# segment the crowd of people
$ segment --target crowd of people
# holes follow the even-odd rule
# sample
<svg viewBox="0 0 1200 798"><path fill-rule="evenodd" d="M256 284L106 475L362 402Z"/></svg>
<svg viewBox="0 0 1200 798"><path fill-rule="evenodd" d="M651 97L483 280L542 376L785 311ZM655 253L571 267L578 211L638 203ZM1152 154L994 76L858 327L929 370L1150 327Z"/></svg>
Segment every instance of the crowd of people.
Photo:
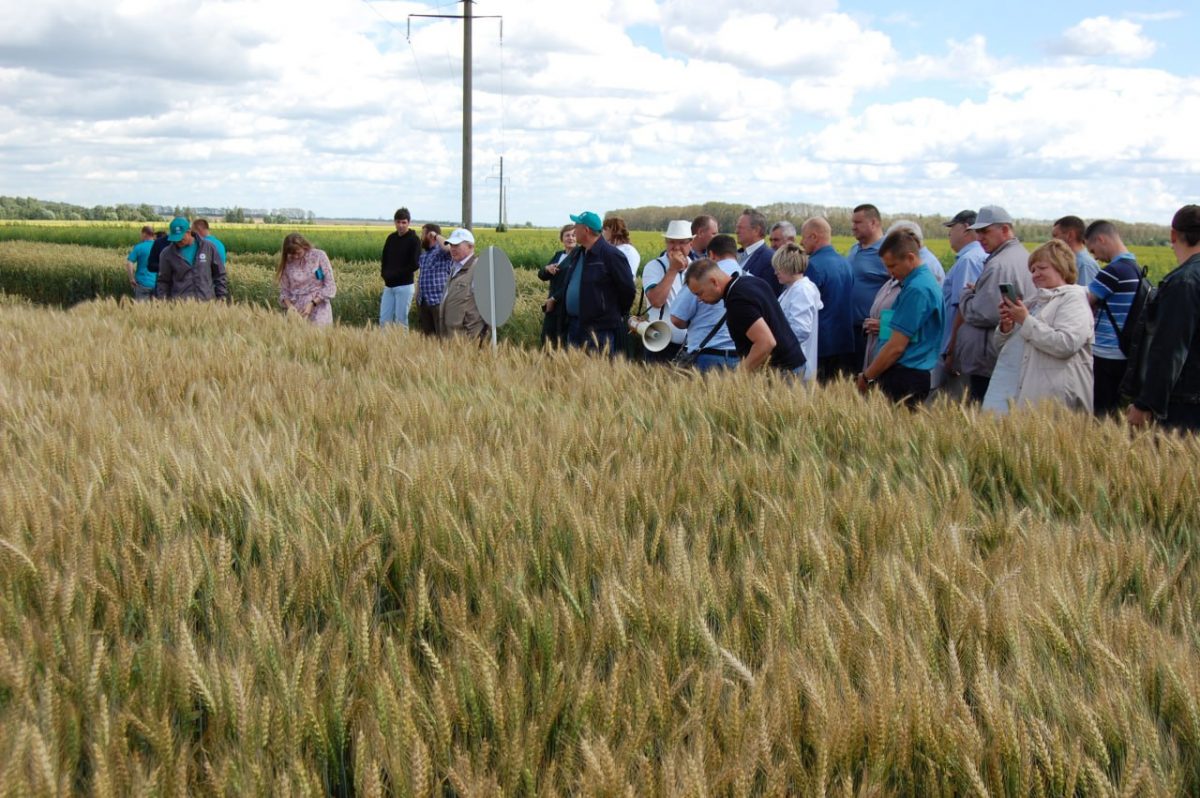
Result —
<svg viewBox="0 0 1200 798"><path fill-rule="evenodd" d="M863 394L875 389L912 408L939 391L998 413L1047 400L1098 415L1123 414L1137 428L1155 420L1171 429L1200 431L1200 205L1185 205L1171 220L1171 243L1178 265L1153 289L1112 222L1065 216L1053 223L1052 240L1029 253L1016 236L1014 219L999 205L961 211L945 224L955 260L948 272L927 246L920 225L901 219L884 231L878 207L864 203L852 211L853 244L844 256L833 249L830 223L816 216L797 227L786 219L770 225L762 212L747 207L737 219L734 235L721 234L717 220L707 215L668 223L660 255L642 264L622 218L581 211L558 231L562 247L537 274L548 286L542 325L543 345L578 347L613 357L628 353L654 363L709 370L770 368L810 384L850 378ZM398 209L381 255L380 326L407 325L414 300L420 332L431 336L482 339L490 332L473 297L475 241L470 229L458 228L443 238L441 226L429 222L416 234L407 208ZM206 220L177 218L159 235L147 226L127 259L134 298L228 299L224 245L210 234ZM282 306L318 325L330 324L336 287L330 259L297 233L285 237L276 274ZM635 331L639 321L656 322L657 345L642 350Z"/></svg>

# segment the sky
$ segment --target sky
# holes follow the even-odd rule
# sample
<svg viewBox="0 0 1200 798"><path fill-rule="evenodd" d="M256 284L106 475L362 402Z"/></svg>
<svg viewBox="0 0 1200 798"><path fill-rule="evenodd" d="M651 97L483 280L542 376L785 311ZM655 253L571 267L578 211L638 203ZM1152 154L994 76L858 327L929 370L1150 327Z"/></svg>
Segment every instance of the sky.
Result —
<svg viewBox="0 0 1200 798"><path fill-rule="evenodd" d="M1200 71L1193 56L1200 9L1192 0L978 4L818 0L759 0L752 4L659 0L479 0L474 25L474 222L496 222L499 158L504 158L509 224L557 225L578 211L719 201L755 205L786 201L843 207L871 201L886 213L944 213L998 203L1019 218L1052 219L1065 213L1167 224L1178 206L1200 201ZM0 0L0 193L90 205L124 202L215 207L306 208L323 217L390 218L396 206L410 207L415 219L459 220L461 212L462 22L409 15L461 13L462 5L380 0L40 0Z"/></svg>

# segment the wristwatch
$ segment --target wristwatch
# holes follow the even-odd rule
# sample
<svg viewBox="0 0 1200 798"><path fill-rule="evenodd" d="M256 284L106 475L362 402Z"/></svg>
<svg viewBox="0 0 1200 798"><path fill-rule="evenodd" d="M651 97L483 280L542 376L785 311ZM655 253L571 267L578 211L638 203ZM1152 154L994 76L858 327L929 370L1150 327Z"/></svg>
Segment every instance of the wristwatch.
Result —
<svg viewBox="0 0 1200 798"><path fill-rule="evenodd" d="M866 377L864 372L860 372L857 377L860 378L869 386L872 385L876 382L876 379Z"/></svg>

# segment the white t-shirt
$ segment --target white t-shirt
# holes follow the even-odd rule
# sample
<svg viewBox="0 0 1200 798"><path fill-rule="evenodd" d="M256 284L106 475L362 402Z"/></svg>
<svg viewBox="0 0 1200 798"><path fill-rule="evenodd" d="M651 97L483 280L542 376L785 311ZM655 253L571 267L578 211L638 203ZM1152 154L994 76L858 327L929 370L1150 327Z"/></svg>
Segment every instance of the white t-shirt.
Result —
<svg viewBox="0 0 1200 798"><path fill-rule="evenodd" d="M649 307L647 316L650 321L663 320L670 323L670 308L672 303L684 288L683 273L677 273L666 301L662 308ZM666 275L666 256L662 256L647 263L643 269L642 278L642 284L645 290L649 290L660 283ZM687 331L672 325L672 343L682 345L686 338Z"/></svg>
<svg viewBox="0 0 1200 798"><path fill-rule="evenodd" d="M617 249L621 251L626 257L630 264L632 277L636 282L638 270L640 264L640 254L636 248L631 244L622 244L617 246Z"/></svg>
<svg viewBox="0 0 1200 798"><path fill-rule="evenodd" d="M801 345L806 361L804 369L804 381L815 379L818 360L818 313L823 307L819 290L814 283L804 275L798 280L787 286L778 298L784 314Z"/></svg>

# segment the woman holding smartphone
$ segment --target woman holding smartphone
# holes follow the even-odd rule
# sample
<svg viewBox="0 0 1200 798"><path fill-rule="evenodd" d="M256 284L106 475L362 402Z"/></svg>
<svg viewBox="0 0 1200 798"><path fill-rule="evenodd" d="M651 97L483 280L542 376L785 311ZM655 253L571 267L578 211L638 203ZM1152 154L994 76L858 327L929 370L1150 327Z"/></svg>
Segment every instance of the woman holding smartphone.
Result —
<svg viewBox="0 0 1200 798"><path fill-rule="evenodd" d="M1056 239L1034 250L1029 259L1029 268L1037 294L1027 303L1012 290L1002 292L999 327L993 339L995 348L1001 351L1011 346L1022 346L1016 384L992 380L984 406L1003 414L1010 400L1020 404L1033 404L1044 399L1058 400L1069 407L1091 413L1092 408L1094 319L1087 298L1086 288L1076 285L1075 255L1068 246Z"/></svg>

